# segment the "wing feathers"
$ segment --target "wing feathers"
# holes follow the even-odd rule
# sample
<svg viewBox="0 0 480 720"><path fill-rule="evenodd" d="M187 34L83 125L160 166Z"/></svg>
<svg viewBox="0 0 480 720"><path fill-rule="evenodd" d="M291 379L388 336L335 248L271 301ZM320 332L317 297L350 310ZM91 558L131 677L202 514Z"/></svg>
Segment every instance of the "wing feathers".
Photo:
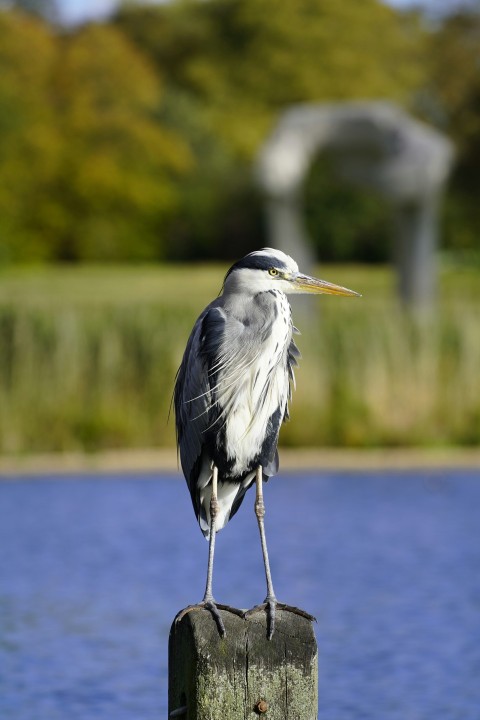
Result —
<svg viewBox="0 0 480 720"><path fill-rule="evenodd" d="M187 481L197 517L204 532L208 531L207 489L210 482L213 457L220 468L224 481L239 483L237 494L226 493L232 501L230 512L225 511L225 522L236 512L252 479L253 460L264 463L265 480L278 471L278 456L276 449L279 425L288 418L288 403L295 380L294 371L300 354L292 336L292 326L280 321L279 312L275 305L275 297L260 297L254 306L244 309L243 314L229 311L222 295L207 307L197 321L189 338L176 380L174 396L177 436L182 468ZM280 326L286 335L278 337Z"/></svg>

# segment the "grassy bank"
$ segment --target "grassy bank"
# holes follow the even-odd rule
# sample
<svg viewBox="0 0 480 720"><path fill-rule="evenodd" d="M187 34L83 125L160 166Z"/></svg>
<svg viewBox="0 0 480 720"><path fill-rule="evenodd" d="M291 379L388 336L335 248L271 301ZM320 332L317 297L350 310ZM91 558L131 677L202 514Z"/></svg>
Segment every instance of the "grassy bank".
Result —
<svg viewBox="0 0 480 720"><path fill-rule="evenodd" d="M191 326L202 307L219 291L224 267L175 267L18 269L0 273L0 453L22 453L129 447L168 447L174 444L173 420L167 421L174 377ZM440 298L436 315L415 321L399 309L393 291L394 279L389 269L351 267L323 267L320 275L363 292L363 299L318 298L308 318L297 312L296 321L303 333L298 341L303 355L292 407L292 421L282 429L282 442L292 447L321 445L366 447L381 446L473 445L480 442L480 274L477 270L442 273Z"/></svg>

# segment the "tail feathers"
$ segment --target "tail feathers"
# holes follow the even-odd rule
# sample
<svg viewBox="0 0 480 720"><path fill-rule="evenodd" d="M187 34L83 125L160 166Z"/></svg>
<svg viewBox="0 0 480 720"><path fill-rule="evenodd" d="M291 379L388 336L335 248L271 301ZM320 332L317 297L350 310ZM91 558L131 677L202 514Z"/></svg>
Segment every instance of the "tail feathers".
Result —
<svg viewBox="0 0 480 720"><path fill-rule="evenodd" d="M219 506L219 512L216 519L216 530L218 531L224 528L240 507L246 492L254 480L255 473L250 473L243 479L242 483L226 481L226 482L219 481L217 498ZM207 540L210 538L210 515L211 483L201 491L200 496L199 511L197 517L202 531Z"/></svg>
<svg viewBox="0 0 480 720"><path fill-rule="evenodd" d="M219 511L216 521L216 531L221 530L236 513L242 504L246 492L253 483L255 478L255 471L251 471L241 480L218 480L217 496ZM211 485L212 469L211 462L206 456L203 460L197 481L191 490L192 501L201 530L207 540L210 536L210 505L212 489ZM276 450L273 458L263 466L263 482L267 480L278 472L279 466L278 452Z"/></svg>
<svg viewBox="0 0 480 720"><path fill-rule="evenodd" d="M263 465L263 480L266 481L271 477L277 474L279 469L279 459L278 450L275 450L275 453L273 457L268 463Z"/></svg>

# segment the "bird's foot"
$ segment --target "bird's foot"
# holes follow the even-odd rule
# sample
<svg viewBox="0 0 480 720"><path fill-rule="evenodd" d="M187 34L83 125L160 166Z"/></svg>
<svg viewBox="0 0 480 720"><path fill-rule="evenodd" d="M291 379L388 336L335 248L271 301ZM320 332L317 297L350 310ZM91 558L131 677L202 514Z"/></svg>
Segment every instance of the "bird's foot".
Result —
<svg viewBox="0 0 480 720"><path fill-rule="evenodd" d="M218 610L222 610L233 613L239 617L244 617L243 611L223 604L216 603L212 596L211 598L205 598L202 602L188 606L177 614L175 621L176 622L180 621L186 614L195 609L204 609L210 612L217 626L219 633L222 638L226 636L226 630L221 616Z"/></svg>
<svg viewBox="0 0 480 720"><path fill-rule="evenodd" d="M256 613L261 611L265 611L267 615L267 638L270 640L273 636L275 628L276 609L279 604L274 596L268 596L262 604L256 606L245 612L244 617L247 618Z"/></svg>
<svg viewBox="0 0 480 720"><path fill-rule="evenodd" d="M263 603L252 608L244 613L244 617L247 618L256 613L261 611L265 611L267 615L267 639L271 639L273 636L275 628L276 610L279 609L296 614L312 622L316 622L316 618L305 611L299 608L278 602L275 596L268 596Z"/></svg>

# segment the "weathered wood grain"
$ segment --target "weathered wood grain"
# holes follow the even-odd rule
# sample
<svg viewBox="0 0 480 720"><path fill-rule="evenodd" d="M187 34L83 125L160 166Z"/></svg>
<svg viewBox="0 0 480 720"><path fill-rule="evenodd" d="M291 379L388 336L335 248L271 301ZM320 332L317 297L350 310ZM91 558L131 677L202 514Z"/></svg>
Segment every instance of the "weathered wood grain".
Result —
<svg viewBox="0 0 480 720"><path fill-rule="evenodd" d="M272 640L267 640L267 626L265 612L259 612L245 619L224 610L220 610L226 629L226 638L220 638L215 622L208 611L196 608L172 624L169 643L169 713L172 718L177 717L189 720L253 720L261 715L268 720L316 720L318 713L318 661L316 641L311 621L286 610L277 610L276 627Z"/></svg>

